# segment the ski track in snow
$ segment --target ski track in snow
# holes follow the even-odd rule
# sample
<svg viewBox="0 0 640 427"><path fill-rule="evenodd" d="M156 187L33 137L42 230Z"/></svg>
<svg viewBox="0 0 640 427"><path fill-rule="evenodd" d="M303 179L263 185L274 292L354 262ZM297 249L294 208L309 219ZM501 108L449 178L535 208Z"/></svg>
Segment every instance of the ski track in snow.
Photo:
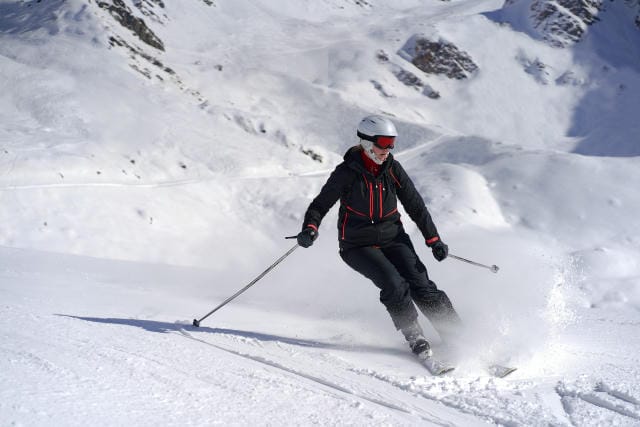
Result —
<svg viewBox="0 0 640 427"><path fill-rule="evenodd" d="M128 183L106 182L65 183L41 184L27 184L7 185L0 187L0 191L26 190L35 189L44 189L87 188L97 187L114 188L153 188L172 187L199 184L220 180L223 175L206 178L190 179L167 181L148 183ZM330 169L321 171L316 171L300 173L277 174L269 174L261 175L257 174L245 175L224 175L224 180L253 180L276 179L282 179L302 177L311 177L322 176L330 173Z"/></svg>
<svg viewBox="0 0 640 427"><path fill-rule="evenodd" d="M419 374L422 367L416 363L414 367L416 375L409 378L382 373L374 369L353 365L342 357L324 353L318 355L308 354L292 348L296 345L279 341L268 344L257 339L245 339L224 335L232 343L245 345L234 349L228 348L229 343L221 344L194 337L192 333L182 329L184 335L213 347L274 367L364 400L405 413L416 415L422 419L438 423L442 421L430 414L426 415L419 408L419 403L409 407L406 402L409 397L423 399L498 425L519 425L532 423L531 402L526 400L518 403L518 396L526 393L534 384L530 379L501 380L485 376L454 376L434 378L427 374ZM593 408L579 408L572 399L578 398L582 401L612 414L600 414L599 420L623 418L618 422L631 425L638 419L638 401L627 393L607 386L601 381L590 391L576 391L572 388L567 388L565 380L560 380L554 389L561 401L566 417L551 413L542 405L534 410L540 421L554 425L591 425L583 412L593 413ZM287 365L292 359L277 357L288 362L277 362L273 359L248 351L253 347L259 347L262 352L273 346L284 349L295 358L311 357L316 364L328 363L344 371L335 379L300 368ZM402 393L398 401L390 401L387 389L389 385ZM515 410L520 406L529 407L525 418L513 417L523 409ZM356 378L349 376L349 372L355 374ZM328 372L320 367L321 372Z"/></svg>
<svg viewBox="0 0 640 427"><path fill-rule="evenodd" d="M420 403L409 404L408 400L423 399L498 425L520 425L531 420L514 418L507 412L502 414L494 409L501 406L515 406L513 392L516 396L530 386L530 382L522 379L511 381L479 376L456 376L432 378L428 373L420 375L421 367L418 363L414 365L416 377L404 378L379 372L374 369L356 366L339 356L334 356L328 353L309 354L293 348L296 344L281 342L266 343L256 338L237 337L232 334L216 335L217 339L213 342L209 339L199 338L184 328L180 328L180 333L189 338L218 349L287 372L348 395L389 409L416 416L420 419L441 425L452 425L419 407ZM569 410L567 401L576 398L600 408L614 412L614 419L618 415L639 420L637 403L633 397L599 383L592 392L566 391L561 380L555 389L560 397L567 416L564 420L545 413L544 407L538 408L552 425L562 425L576 417L577 410ZM327 376L328 369L319 368L314 373L299 366L323 365L327 363L342 370L338 377ZM287 352L291 359L269 351L274 346ZM397 400L388 399L394 393L388 391L389 386L401 392ZM311 363L296 363L295 368L290 362L301 359L311 358ZM257 354L249 350L258 347L263 354ZM581 417L576 426L584 423ZM526 407L531 402L522 402ZM272 358L263 355L272 354ZM491 400L495 403L487 405ZM236 345L231 349L230 344ZM464 395L471 392L471 396Z"/></svg>
<svg viewBox="0 0 640 427"><path fill-rule="evenodd" d="M276 179L283 179L305 177L319 177L329 175L333 169L326 169L324 170L315 170L307 172L291 172L283 174L263 174L232 175L227 174L201 178L173 180L149 183L100 182L55 183L39 184L21 184L0 186L0 191L28 190L33 189L52 189L105 187L103 188L156 188L182 186L206 183L218 180L222 177L226 180L253 180ZM431 148L443 142L444 137L452 137L449 135L441 135L434 139L434 140L419 144L411 148L399 152L395 155L399 160L406 161L417 156L423 151Z"/></svg>
<svg viewBox="0 0 640 427"><path fill-rule="evenodd" d="M220 350L275 368L321 385L364 401L403 413L416 416L422 420L427 421L442 426L449 426L456 425L437 416L417 407L408 407L400 402L393 402L380 396L374 395L353 389L321 377L296 369L290 368L280 363L262 356L254 355L240 351L223 347L196 337L181 327L180 331L183 335L189 338ZM282 346L282 343L277 343L278 346Z"/></svg>
<svg viewBox="0 0 640 427"><path fill-rule="evenodd" d="M636 383L636 357L631 353L623 366L606 365L590 374L576 375L557 365L557 372L532 370L525 360L513 376L498 380L462 364L450 376L432 377L404 347L372 345L352 339L296 338L254 331L256 314L244 316L242 303L229 308L216 322L237 311L230 322L246 330L190 326L190 322L153 320L168 317L154 308L152 316L143 313L166 299L163 283L128 281L113 275L119 268L107 261L87 260L101 269L87 269L70 261L43 263L41 269L28 273L30 252L3 249L5 264L0 270L5 285L0 286L0 316L7 321L0 325L0 372L11 372L0 392L0 425L18 421L34 425L57 424L67 418L78 424L102 418L109 425L131 422L141 426L161 422L171 425L199 425L233 419L239 423L280 424L283 419L273 414L296 398L296 410L288 421L333 424L472 426L490 424L507 425L597 426L610 422L632 426L640 421L640 389ZM72 314L80 310L96 313L106 309L120 312L128 307L137 317L102 317ZM598 353L581 351L580 359L602 361L613 357L605 346ZM597 334L611 327L596 314L587 329ZM270 311L270 331L293 323ZM633 335L634 321L622 318L619 332ZM172 303L191 307L194 303L173 298ZM118 407L135 409L117 416ZM296 331L303 331L317 321L303 320L309 323ZM183 279L186 269L171 273ZM340 325L345 331L351 328L348 322ZM85 295L78 301L68 296ZM134 295L146 295L143 302Z"/></svg>
<svg viewBox="0 0 640 427"><path fill-rule="evenodd" d="M617 425L636 425L640 423L640 405L637 399L624 392L612 388L602 382L594 384L577 384L560 382L556 389L567 415L574 425L582 425L584 421L590 419L597 423L596 420L603 420L612 421Z"/></svg>
<svg viewBox="0 0 640 427"><path fill-rule="evenodd" d="M246 353L249 348L256 345L262 351L266 350L265 343L254 339L244 340L229 336L232 342L250 344L241 350L235 350L195 337L184 329L180 332L190 338L227 352L277 368L361 399L402 412L418 416L420 419L441 425L452 425L420 409L422 399L477 418L474 422L487 421L501 425L510 425L515 422L508 416L503 416L493 412L491 407L484 407L470 403L477 397L463 398L456 397L470 390L484 394L483 399L501 401L500 392L511 389L505 381L487 377L452 378L442 377L434 378L418 363L407 353L406 357L415 375L407 379L391 375L380 373L374 369L358 367L340 357L336 357L329 354L309 355L291 349L291 345L276 341L275 346L287 349L289 354L305 357L312 356L314 364L329 364L342 370L337 378L328 378L325 372L332 372L328 369L317 369L325 375L311 373L298 367L293 368L254 353ZM389 395L399 395L398 400L394 401L389 400ZM463 422L465 426L472 422L472 418ZM389 386L400 393L389 391ZM414 401L418 401L409 406L408 400ZM518 422L526 422L522 418ZM313 364L303 364L309 366Z"/></svg>

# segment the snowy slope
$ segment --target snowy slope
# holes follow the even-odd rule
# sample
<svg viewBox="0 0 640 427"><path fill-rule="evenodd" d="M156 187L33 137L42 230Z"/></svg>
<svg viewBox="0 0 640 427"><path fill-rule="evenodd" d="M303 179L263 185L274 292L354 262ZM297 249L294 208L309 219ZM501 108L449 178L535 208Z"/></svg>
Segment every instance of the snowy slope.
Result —
<svg viewBox="0 0 640 427"><path fill-rule="evenodd" d="M322 1L161 1L1 0L0 11L0 425L208 425L212 424L521 425L634 425L640 422L637 327L640 323L640 249L635 182L640 180L637 110L640 88L640 28L634 23L639 5L621 0L603 3L578 38L557 47L543 31L574 20L572 14L536 15L546 6L562 2L482 0ZM281 238L296 233L306 207L354 139L356 121L371 111L389 115L401 130L395 154L412 176L452 253L501 267L498 275L450 259L436 264L427 248L417 248L434 279L450 296L467 324L467 354L450 354L422 318L437 354L458 364L449 377L432 378L413 360L379 302L376 289L345 266L336 255L335 210L327 215L314 248L298 250L243 296L195 328L189 324L250 281L294 244ZM457 47L478 67L459 79L422 71L406 49L419 38ZM517 365L519 370L504 381L486 375L485 364L497 361ZM420 242L416 227L407 219L406 229Z"/></svg>

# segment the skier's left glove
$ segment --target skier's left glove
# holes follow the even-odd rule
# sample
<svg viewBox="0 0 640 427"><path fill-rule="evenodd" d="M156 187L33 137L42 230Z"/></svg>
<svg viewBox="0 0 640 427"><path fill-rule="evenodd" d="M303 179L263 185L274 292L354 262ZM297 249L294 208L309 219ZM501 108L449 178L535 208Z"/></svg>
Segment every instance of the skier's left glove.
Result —
<svg viewBox="0 0 640 427"><path fill-rule="evenodd" d="M318 236L318 232L314 228L310 227L305 227L297 236L297 241L300 246L307 248L311 246Z"/></svg>
<svg viewBox="0 0 640 427"><path fill-rule="evenodd" d="M431 246L433 255L436 260L440 262L447 258L448 254L448 246L441 241L439 240Z"/></svg>

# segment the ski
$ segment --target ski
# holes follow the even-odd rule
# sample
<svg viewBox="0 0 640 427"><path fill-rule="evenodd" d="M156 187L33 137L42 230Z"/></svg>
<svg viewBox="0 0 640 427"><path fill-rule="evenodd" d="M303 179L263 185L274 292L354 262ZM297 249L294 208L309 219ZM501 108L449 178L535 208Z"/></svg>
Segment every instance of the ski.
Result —
<svg viewBox="0 0 640 427"><path fill-rule="evenodd" d="M499 378L503 378L509 375L518 369L515 367L510 367L497 364L492 364L487 367L487 371L493 376Z"/></svg>
<svg viewBox="0 0 640 427"><path fill-rule="evenodd" d="M456 368L451 365L436 359L432 355L430 350L419 354L417 356L420 362L432 375L436 376L440 376L452 371Z"/></svg>
<svg viewBox="0 0 640 427"><path fill-rule="evenodd" d="M432 351L428 350L416 355L421 364L434 376L441 376L455 370L455 366L437 359L433 357ZM498 364L491 364L486 367L487 373L496 378L504 378L517 370L517 368Z"/></svg>

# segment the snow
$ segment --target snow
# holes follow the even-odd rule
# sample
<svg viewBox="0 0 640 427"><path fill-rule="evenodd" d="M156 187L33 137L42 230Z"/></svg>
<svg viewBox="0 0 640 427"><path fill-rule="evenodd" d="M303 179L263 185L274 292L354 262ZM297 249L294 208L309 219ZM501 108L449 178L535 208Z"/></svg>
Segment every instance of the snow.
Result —
<svg viewBox="0 0 640 427"><path fill-rule="evenodd" d="M581 42L563 49L548 45L526 25L524 1L509 10L510 27L496 22L503 1L338 1L170 2L145 2L146 16L129 0L123 2L165 42L164 54L145 45L93 2L1 0L0 5L0 379L0 425L480 425L637 425L640 421L640 378L637 331L640 324L640 247L636 182L640 180L637 112L640 87L640 34L632 22L633 8L622 1L609 3ZM457 363L454 373L432 378L411 355L378 300L377 289L342 263L337 255L336 208L325 217L318 240L311 249L297 249L252 288L194 328L191 324L251 281L296 243L282 238L298 232L305 209L354 139L356 122L367 113L389 114L400 131L395 155L414 180L453 254L501 268L498 274L451 259L437 264L406 214L404 223L433 279L450 297L466 323L463 354L446 347L424 317L421 321L438 357ZM423 74L403 58L401 47L420 33L453 43L472 57L480 70L462 82ZM442 96L434 101L393 76L399 67L417 75ZM173 76L126 49L108 44L113 34L176 71ZM488 376L486 365L497 362L519 367L505 380ZM375 59L380 50L389 56L388 64Z"/></svg>

